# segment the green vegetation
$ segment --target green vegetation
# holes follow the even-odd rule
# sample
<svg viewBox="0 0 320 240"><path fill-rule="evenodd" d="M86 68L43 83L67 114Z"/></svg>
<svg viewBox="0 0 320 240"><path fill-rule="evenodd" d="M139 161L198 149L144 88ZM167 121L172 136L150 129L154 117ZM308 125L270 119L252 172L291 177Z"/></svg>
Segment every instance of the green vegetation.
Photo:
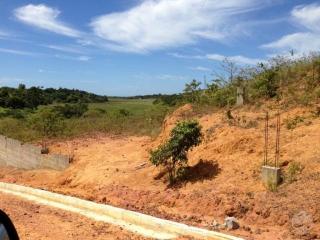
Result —
<svg viewBox="0 0 320 240"><path fill-rule="evenodd" d="M163 104L171 107L176 106L182 103L183 101L183 95L181 94L174 94L172 95L158 95L156 99L155 99L153 103L156 104Z"/></svg>
<svg viewBox="0 0 320 240"><path fill-rule="evenodd" d="M36 113L38 114L32 114L28 120L31 128L36 131L44 138L54 137L56 136L63 131L63 127L62 116L58 112L51 108L43 108Z"/></svg>
<svg viewBox="0 0 320 240"><path fill-rule="evenodd" d="M272 181L268 181L267 184L267 189L271 192L276 192L278 189L278 185L276 184Z"/></svg>
<svg viewBox="0 0 320 240"><path fill-rule="evenodd" d="M41 105L46 105L54 103L78 103L107 102L108 98L105 96L101 96L83 91L72 89L73 90L62 88L56 89L50 88L44 89L37 87L26 88L26 85L20 84L18 88L14 88L4 87L0 88L0 107L12 109L22 109L27 108L34 109Z"/></svg>
<svg viewBox="0 0 320 240"><path fill-rule="evenodd" d="M268 100L273 100L277 101L285 106L292 105L309 105L320 100L320 54L312 54L308 57L296 58L279 56L271 59L267 62L261 63L254 67L239 67L234 63L227 59L221 64L221 70L219 74L214 74L215 78L203 88L200 87L201 83L196 80L193 80L185 86L184 93L170 96L159 96L155 102L157 104L166 104L170 106L191 103L202 106L211 106L218 107L233 106L236 102L237 88L244 88L244 99L246 104L256 104Z"/></svg>
<svg viewBox="0 0 320 240"><path fill-rule="evenodd" d="M184 122L179 122L171 132L169 140L165 143L159 146L155 151L151 151L150 162L156 166L161 165L165 167L167 171L169 176L169 181L172 185L176 180L177 176L181 176L185 171L187 164L188 160L187 156L187 152L194 147L200 144L202 138L201 127L197 121L182 121Z"/></svg>
<svg viewBox="0 0 320 240"><path fill-rule="evenodd" d="M155 136L159 133L164 118L169 108L165 106L157 106L153 104L154 99L144 100L132 99L134 100L124 99L115 99L111 98L109 102L101 103L92 103L86 104L82 103L68 104L56 104L40 106L36 109L0 109L0 133L9 137L25 141L32 141L55 137L70 137L99 132L114 134L144 135Z"/></svg>
<svg viewBox="0 0 320 240"><path fill-rule="evenodd" d="M96 132L119 134L147 135L154 136L158 133L163 120L168 110L186 103L192 103L195 107L195 111L201 112L216 108L226 107L228 109L235 105L237 97L237 89L244 89L243 97L246 104L254 104L258 106L265 101L274 101L285 107L292 105L311 105L320 101L320 54L315 54L302 58L276 57L267 62L261 63L254 67L239 67L233 62L226 59L221 66L222 73L213 69L214 79L204 87L199 81L194 80L186 85L182 94L164 95L159 94L142 96L136 96L125 98L100 96L80 90L59 88L60 89L34 87L28 88L21 84L16 88L0 87L0 134L25 141L36 140L49 137L67 137ZM299 117L287 120L287 128L291 130L304 120ZM245 122L240 126L249 127L255 127L255 122ZM228 122L234 123L235 121L230 114ZM319 116L319 109L315 109L314 116ZM41 120L44 123L36 123Z"/></svg>
<svg viewBox="0 0 320 240"><path fill-rule="evenodd" d="M291 162L288 167L287 174L286 173L285 178L289 184L290 183L291 183L297 180L297 175L301 173L304 167L299 163L297 162Z"/></svg>
<svg viewBox="0 0 320 240"><path fill-rule="evenodd" d="M84 115L84 113L88 111L88 105L84 103L78 103L76 104L70 104L60 105L54 106L54 111L58 113L57 114L61 115L65 118L69 118L68 119L75 117L79 117L78 118Z"/></svg>
<svg viewBox="0 0 320 240"><path fill-rule="evenodd" d="M304 122L304 118L300 116L297 116L291 119L287 119L285 120L286 126L288 130L291 130L296 128L298 124Z"/></svg>

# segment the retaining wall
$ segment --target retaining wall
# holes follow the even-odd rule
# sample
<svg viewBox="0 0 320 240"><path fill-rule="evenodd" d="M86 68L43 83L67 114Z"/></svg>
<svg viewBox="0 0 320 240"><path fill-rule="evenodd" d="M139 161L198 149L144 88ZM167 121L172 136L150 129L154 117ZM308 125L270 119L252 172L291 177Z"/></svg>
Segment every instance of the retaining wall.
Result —
<svg viewBox="0 0 320 240"><path fill-rule="evenodd" d="M25 144L17 140L11 139L4 136L0 135L0 166L10 166L23 169L35 169L46 168L58 170L63 170L69 166L69 157L64 155L56 154L41 154L41 147L36 146L29 144Z"/></svg>

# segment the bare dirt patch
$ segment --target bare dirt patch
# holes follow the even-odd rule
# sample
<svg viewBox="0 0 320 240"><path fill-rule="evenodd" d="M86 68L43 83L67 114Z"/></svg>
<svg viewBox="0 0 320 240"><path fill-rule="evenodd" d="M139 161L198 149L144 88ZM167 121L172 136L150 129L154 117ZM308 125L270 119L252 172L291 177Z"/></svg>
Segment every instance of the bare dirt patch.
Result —
<svg viewBox="0 0 320 240"><path fill-rule="evenodd" d="M98 136L51 143L50 151L58 153L74 154L74 159L70 167L62 172L43 170L24 171L15 169L0 169L0 180L33 186L125 208L210 229L214 219L221 223L226 216L234 216L240 221L240 229L232 232L232 234L254 239L315 239L320 237L320 157L320 119L312 116L311 109L305 108L292 109L282 114L281 131L281 162L285 174L290 162L298 162L304 166L303 171L297 175L297 180L291 183L285 182L274 192L269 192L260 182L260 169L263 158L263 143L264 114L260 111L242 108L232 112L233 119L229 119L225 112L221 111L201 116L194 113L191 106L187 105L175 112L165 120L162 132L156 140L145 137L122 137ZM149 150L164 141L177 121L186 118L198 118L203 128L205 138L202 144L189 154L190 166L194 173L189 180L174 188L168 188L165 177L159 177L159 171L148 162ZM296 116L302 116L305 120L290 131L286 126L286 120ZM277 111L271 111L271 145L274 138L275 126L272 122ZM306 216L313 221L301 221L301 225L296 223L300 216Z"/></svg>
<svg viewBox="0 0 320 240"><path fill-rule="evenodd" d="M148 239L133 234L122 229L122 228L99 222L92 221L84 217L78 215L42 205L38 205L12 196L1 193L0 196L0 209L4 210L11 218L17 230L21 240L29 240L40 239L44 240L61 239L86 239L111 240L115 239L122 240L129 240L134 239L139 240Z"/></svg>

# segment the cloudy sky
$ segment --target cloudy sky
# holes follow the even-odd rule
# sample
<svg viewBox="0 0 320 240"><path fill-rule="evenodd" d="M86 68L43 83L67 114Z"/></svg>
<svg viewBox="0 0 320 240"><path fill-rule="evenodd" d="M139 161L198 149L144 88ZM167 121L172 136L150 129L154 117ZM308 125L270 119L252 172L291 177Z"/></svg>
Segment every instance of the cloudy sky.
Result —
<svg viewBox="0 0 320 240"><path fill-rule="evenodd" d="M205 77L210 80L213 71L219 68L219 62L227 57L241 65L251 65L277 54L286 54L293 49L297 55L320 50L320 1L284 0L115 0L79 0L75 1L57 0L0 0L0 86L15 86L20 83L24 83L28 86L60 87L77 88L102 94L123 96L156 93L172 93L181 91L185 83L195 78L201 80Z"/></svg>

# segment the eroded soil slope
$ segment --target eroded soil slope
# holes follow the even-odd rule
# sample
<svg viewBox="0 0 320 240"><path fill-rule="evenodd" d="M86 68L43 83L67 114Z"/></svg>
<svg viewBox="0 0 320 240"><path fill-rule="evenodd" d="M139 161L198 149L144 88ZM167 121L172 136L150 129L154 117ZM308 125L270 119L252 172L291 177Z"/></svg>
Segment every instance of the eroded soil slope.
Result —
<svg viewBox="0 0 320 240"><path fill-rule="evenodd" d="M33 186L80 197L98 202L105 203L199 226L210 228L214 219L221 223L226 216L235 216L240 222L240 229L232 232L232 234L254 239L320 239L320 119L314 112L314 108L297 108L285 111L281 114L281 151L280 162L285 178L284 183L274 191L267 190L260 180L260 169L263 159L264 137L264 114L262 110L243 108L232 111L231 116L222 111L218 111L207 114L197 114L189 104L176 111L165 120L161 135L155 141L147 137L122 137L98 136L51 143L50 151L74 155L74 159L70 167L62 172L47 170L24 171L10 168L0 170L0 180ZM204 142L189 154L191 169L187 181L170 189L165 178L160 176L159 171L148 162L149 151L167 138L175 122L187 118L198 118L203 128ZM273 161L275 133L275 118L276 110L270 110L270 161ZM288 169L291 162L296 162L301 168L293 177L292 181L288 180ZM291 120L300 117L297 121Z"/></svg>

